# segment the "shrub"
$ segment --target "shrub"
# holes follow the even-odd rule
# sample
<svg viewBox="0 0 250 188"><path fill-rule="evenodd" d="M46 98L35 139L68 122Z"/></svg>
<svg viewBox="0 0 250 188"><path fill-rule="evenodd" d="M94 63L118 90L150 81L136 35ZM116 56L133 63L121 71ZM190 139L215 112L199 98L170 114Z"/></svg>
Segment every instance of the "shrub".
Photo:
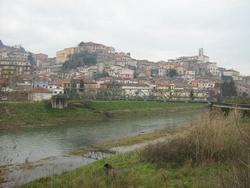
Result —
<svg viewBox="0 0 250 188"><path fill-rule="evenodd" d="M185 161L186 161L190 158L194 158L194 144L187 139L189 138L183 138L179 137L167 143L161 143L150 145L144 150L141 152L141 156L151 163L157 164L157 166L161 166L161 167L167 164L169 164L172 166L176 166L183 165Z"/></svg>

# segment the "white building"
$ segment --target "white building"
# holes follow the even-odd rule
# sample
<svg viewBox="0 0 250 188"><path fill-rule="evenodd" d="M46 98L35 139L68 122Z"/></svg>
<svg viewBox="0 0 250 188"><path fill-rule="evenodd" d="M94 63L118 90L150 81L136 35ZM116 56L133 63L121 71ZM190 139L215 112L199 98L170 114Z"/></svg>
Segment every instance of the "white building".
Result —
<svg viewBox="0 0 250 188"><path fill-rule="evenodd" d="M221 71L220 73L218 66L217 68L217 63L215 62L210 62L206 63L207 65L207 71L209 71L212 75L217 77L221 77Z"/></svg>
<svg viewBox="0 0 250 188"><path fill-rule="evenodd" d="M38 101L47 100L51 99L52 95L53 92L45 88L39 87L37 87L33 89L28 92L28 100L33 101Z"/></svg>
<svg viewBox="0 0 250 188"><path fill-rule="evenodd" d="M227 70L223 71L223 76L228 76L233 78L233 80L240 80L240 77L239 72L232 69L231 70Z"/></svg>

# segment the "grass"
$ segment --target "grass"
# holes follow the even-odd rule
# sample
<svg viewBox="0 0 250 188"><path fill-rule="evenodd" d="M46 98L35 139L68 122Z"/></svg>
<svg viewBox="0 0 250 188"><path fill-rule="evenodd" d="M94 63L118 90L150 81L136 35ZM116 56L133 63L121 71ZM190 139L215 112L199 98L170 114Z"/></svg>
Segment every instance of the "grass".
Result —
<svg viewBox="0 0 250 188"><path fill-rule="evenodd" d="M127 117L142 116L168 112L173 111L182 111L186 109L192 110L193 109L201 108L205 105L201 104L183 103L146 102L137 101L100 101L93 100L89 101L69 101L68 108L60 110L51 108L50 102L46 101L38 102L34 102L0 103L0 129L6 129L13 127L42 125L57 124L68 122L84 120L92 120L115 117Z"/></svg>
<svg viewBox="0 0 250 188"><path fill-rule="evenodd" d="M6 165L4 166L0 166L0 185L4 183L5 183L5 181L4 176L8 174L10 170L9 169L8 167L12 165L7 165L9 166Z"/></svg>
<svg viewBox="0 0 250 188"><path fill-rule="evenodd" d="M141 134L137 136L129 137L122 138L117 140L113 140L108 142L100 143L94 145L90 148L84 149L79 149L69 152L70 155L82 155L87 153L98 148L99 149L108 149L113 147L124 146L128 146L145 142L155 140L155 139L169 136L174 135L181 131L181 127L180 129L168 130L163 130L159 132L145 134Z"/></svg>
<svg viewBox="0 0 250 188"><path fill-rule="evenodd" d="M74 170L75 171L66 172L60 175L54 175L42 178L22 186L20 187L28 188L39 187L43 188L56 187L85 187L92 188L96 187L100 188L113 187L111 188L120 187L150 187L199 187L205 187L208 185L215 187L219 180L212 175L222 170L227 170L228 167L221 165L213 165L201 166L194 169L188 165L177 168L160 168L152 164L143 161L137 156L139 156L138 152L128 152L130 153L116 155L115 157L103 159L85 167ZM107 163L112 164L120 173L114 175L110 174L105 174L106 169L102 166ZM211 181L212 178L215 181Z"/></svg>
<svg viewBox="0 0 250 188"><path fill-rule="evenodd" d="M112 157L103 159L81 168L58 175L54 175L38 179L22 186L23 188L30 187L93 187L104 188L108 187L112 188L119 187L175 187L249 187L250 183L250 152L249 148L250 144L250 120L246 118L240 119L240 114L232 113L227 116L215 113L204 114L202 121L193 123L190 127L185 129L180 133L171 141L148 146L144 148L123 154L118 154ZM107 163L110 164L116 169L107 174L104 173L106 169L102 166ZM123 173L115 173L117 169Z"/></svg>

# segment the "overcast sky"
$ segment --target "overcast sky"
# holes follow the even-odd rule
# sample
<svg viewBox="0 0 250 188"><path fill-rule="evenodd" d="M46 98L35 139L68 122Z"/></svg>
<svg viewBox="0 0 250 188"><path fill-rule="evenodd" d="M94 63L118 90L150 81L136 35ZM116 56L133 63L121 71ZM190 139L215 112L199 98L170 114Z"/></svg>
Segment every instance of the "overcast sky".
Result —
<svg viewBox="0 0 250 188"><path fill-rule="evenodd" d="M132 58L139 59L146 59L157 62L163 60L174 59L181 56L187 56L198 55L198 49L203 47L205 55L209 56L211 62L217 62L217 66L239 71L243 75L250 75L250 0L42 0L38 1L34 0L0 0L0 38L4 44L9 45L21 44L26 50L35 53L44 53L52 57L56 57L56 51L69 47L77 46L81 41L88 42L90 41L103 44L114 47L117 52L130 52Z"/></svg>

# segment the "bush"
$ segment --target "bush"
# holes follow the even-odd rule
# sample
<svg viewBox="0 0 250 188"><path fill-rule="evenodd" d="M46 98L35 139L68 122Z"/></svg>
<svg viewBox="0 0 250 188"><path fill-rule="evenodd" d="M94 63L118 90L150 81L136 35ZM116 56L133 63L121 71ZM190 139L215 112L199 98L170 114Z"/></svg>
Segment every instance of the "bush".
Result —
<svg viewBox="0 0 250 188"><path fill-rule="evenodd" d="M174 167L176 167L184 164L184 162L191 158L193 158L195 154L194 151L194 144L187 139L189 138L183 138L179 137L167 143L159 143L155 145L149 145L146 149L141 152L141 156L151 163L157 164L157 166L161 166L161 167L167 164L169 164Z"/></svg>

